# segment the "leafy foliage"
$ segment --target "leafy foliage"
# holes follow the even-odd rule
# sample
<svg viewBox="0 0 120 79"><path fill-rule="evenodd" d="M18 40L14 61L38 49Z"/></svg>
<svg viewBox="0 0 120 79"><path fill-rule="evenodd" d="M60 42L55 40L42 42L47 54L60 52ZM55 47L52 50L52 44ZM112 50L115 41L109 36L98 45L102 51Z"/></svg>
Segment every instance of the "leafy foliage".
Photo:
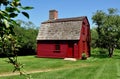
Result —
<svg viewBox="0 0 120 79"><path fill-rule="evenodd" d="M28 14L24 12L24 10L31 9L32 9L32 7L26 8L21 5L20 0L0 0L0 7L2 7L0 10L0 53L3 53L8 57L9 61L7 61L14 65L15 71L18 70L20 73L20 65L18 65L17 58L17 54L16 52L18 51L18 47L19 47L17 38L14 31L14 26L18 25L17 24L15 20L12 19L15 18L19 15L17 14L24 13L23 15L28 18L29 18L29 15Z"/></svg>
<svg viewBox="0 0 120 79"><path fill-rule="evenodd" d="M119 11L117 9L109 8L108 11L108 13L101 11L101 10L96 12L93 16L93 18L92 16L93 21L97 26L96 30L98 35L98 39L96 39L97 46L103 48L107 48L109 52L109 54L110 58L113 54L114 48L116 47L120 37L120 33L119 35L120 31L120 15L116 13Z"/></svg>
<svg viewBox="0 0 120 79"><path fill-rule="evenodd" d="M98 46L97 42L98 38L98 34L96 30L96 28L92 28L91 31L91 38L92 42L91 40L91 45L94 49L95 48Z"/></svg>
<svg viewBox="0 0 120 79"><path fill-rule="evenodd" d="M17 36L18 40L18 42L21 47L19 48L18 55L28 55L35 54L36 46L36 37L38 33L38 30L35 25L31 22L26 22L21 20L17 20L17 22L19 25L14 28L16 36Z"/></svg>

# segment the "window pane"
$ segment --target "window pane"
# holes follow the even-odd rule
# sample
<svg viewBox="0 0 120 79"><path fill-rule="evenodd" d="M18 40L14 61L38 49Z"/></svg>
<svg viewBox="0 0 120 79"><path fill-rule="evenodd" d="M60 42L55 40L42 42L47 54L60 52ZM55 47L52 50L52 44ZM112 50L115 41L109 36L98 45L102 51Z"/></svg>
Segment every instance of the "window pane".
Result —
<svg viewBox="0 0 120 79"><path fill-rule="evenodd" d="M55 45L55 50L60 50L60 45L58 44Z"/></svg>

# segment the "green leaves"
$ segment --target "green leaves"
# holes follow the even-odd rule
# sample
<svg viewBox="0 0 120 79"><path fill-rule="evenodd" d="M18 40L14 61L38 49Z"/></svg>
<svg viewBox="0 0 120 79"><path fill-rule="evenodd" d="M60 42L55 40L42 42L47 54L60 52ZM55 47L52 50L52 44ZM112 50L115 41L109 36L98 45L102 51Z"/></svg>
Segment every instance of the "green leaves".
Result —
<svg viewBox="0 0 120 79"><path fill-rule="evenodd" d="M18 17L16 16L19 14L14 13L10 13L9 17L10 16L12 18Z"/></svg>
<svg viewBox="0 0 120 79"><path fill-rule="evenodd" d="M25 12L22 12L23 15L29 19L29 14Z"/></svg>
<svg viewBox="0 0 120 79"><path fill-rule="evenodd" d="M5 19L4 18L4 23L7 29L8 28L10 27L10 26L7 20Z"/></svg>
<svg viewBox="0 0 120 79"><path fill-rule="evenodd" d="M20 7L24 10L30 10L34 8L32 7L27 6L25 7Z"/></svg>
<svg viewBox="0 0 120 79"><path fill-rule="evenodd" d="M12 12L16 11L16 8L10 7L6 7L5 11L6 10L8 12Z"/></svg>
<svg viewBox="0 0 120 79"><path fill-rule="evenodd" d="M104 14L106 13L101 10L97 10L96 13L92 16L93 24L94 22L97 26L98 25L99 28L101 24L102 24L106 14Z"/></svg>
<svg viewBox="0 0 120 79"><path fill-rule="evenodd" d="M24 11L27 10L33 9L33 7L28 7L30 6L23 7L20 2L20 0L0 0L0 7L1 7L0 12L0 53L2 53L8 57L9 60L9 64L10 62L14 67L14 71L19 71L21 75L21 72L22 74L21 69L22 68L21 64L18 63L17 58L17 53L19 49L20 45L18 44L18 40L15 34L14 27L16 27L16 20L12 19L15 18L20 14L22 14L26 17L29 18L29 14L26 12ZM1 6L2 5L2 8Z"/></svg>
<svg viewBox="0 0 120 79"><path fill-rule="evenodd" d="M10 3L9 2L8 0L0 0L0 4L2 4L6 6Z"/></svg>
<svg viewBox="0 0 120 79"><path fill-rule="evenodd" d="M117 44L119 39L120 39L120 33L119 35L120 31L120 28L119 30L120 26L120 18L119 20L120 16L120 15L117 14L118 10L117 12L117 9L109 8L107 13L101 10L96 11L96 12L93 16L92 18L93 22L97 25L97 29L96 29L98 34L98 38L99 37L96 42L98 44L96 44L98 47L107 48L108 50L110 55L110 58L112 54L110 53L113 53L113 50L114 49ZM112 50L110 50L108 49L112 49Z"/></svg>
<svg viewBox="0 0 120 79"><path fill-rule="evenodd" d="M21 6L20 0L13 0L11 3L12 6L16 7Z"/></svg>
<svg viewBox="0 0 120 79"><path fill-rule="evenodd" d="M30 10L34 8L32 7L27 6L25 7L20 7L24 10ZM23 15L29 19L29 14L26 12L22 12Z"/></svg>

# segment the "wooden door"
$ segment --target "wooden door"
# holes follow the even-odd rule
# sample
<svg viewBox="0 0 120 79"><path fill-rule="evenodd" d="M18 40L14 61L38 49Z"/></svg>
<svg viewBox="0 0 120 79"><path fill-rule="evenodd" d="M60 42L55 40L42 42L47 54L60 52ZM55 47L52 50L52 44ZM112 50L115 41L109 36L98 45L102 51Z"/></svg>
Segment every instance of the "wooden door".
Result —
<svg viewBox="0 0 120 79"><path fill-rule="evenodd" d="M74 56L74 45L73 44L69 44L68 47L67 57L69 58L73 58Z"/></svg>

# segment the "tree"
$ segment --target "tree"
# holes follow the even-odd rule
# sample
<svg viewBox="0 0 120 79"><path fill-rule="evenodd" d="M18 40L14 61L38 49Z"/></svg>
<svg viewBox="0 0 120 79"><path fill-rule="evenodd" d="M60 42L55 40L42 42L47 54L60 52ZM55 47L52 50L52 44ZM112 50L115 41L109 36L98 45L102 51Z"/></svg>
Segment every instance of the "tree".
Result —
<svg viewBox="0 0 120 79"><path fill-rule="evenodd" d="M15 28L13 27L17 25L17 24L15 20L12 18L16 18L18 15L18 14L22 13L25 17L29 18L28 12L27 14L24 10L28 10L34 8L32 7L28 7L30 6L23 7L20 2L20 0L0 0L0 53L4 53L8 58L9 59L8 63L11 63L14 67L14 68L13 72L17 70L18 72L19 70L20 74L22 74L21 69L22 66L19 62L18 64L17 57L17 51L19 47L17 38L13 29Z"/></svg>
<svg viewBox="0 0 120 79"><path fill-rule="evenodd" d="M101 10L96 12L93 16L92 19L94 24L95 22L98 27L97 28L98 38L99 36L98 40L100 41L97 41L98 45L98 47L105 48L107 48L109 53L109 57L112 57L114 49L116 46L119 40L120 34L119 35L120 31L120 15L116 13L118 13L118 10L117 9L109 8L108 11L108 13L106 13L102 11Z"/></svg>
<svg viewBox="0 0 120 79"><path fill-rule="evenodd" d="M104 22L105 14L102 10L97 10L96 13L92 16L93 24L94 22L97 26L96 30L98 35L98 39L96 39L96 43L98 47L101 47L101 41L102 43L101 36L101 28Z"/></svg>
<svg viewBox="0 0 120 79"><path fill-rule="evenodd" d="M92 34L91 38L92 42L91 40L91 45L94 49L95 48L97 47L97 43L96 43L98 39L98 34L96 30L96 28L92 28L91 31L91 36Z"/></svg>
<svg viewBox="0 0 120 79"><path fill-rule="evenodd" d="M36 27L33 23L29 21L30 22L26 22L21 20L17 20L17 22L19 25L14 28L15 32L16 35L19 41L18 40L18 44L22 47L19 48L18 55L35 55L36 45L36 37L38 33L38 29Z"/></svg>

